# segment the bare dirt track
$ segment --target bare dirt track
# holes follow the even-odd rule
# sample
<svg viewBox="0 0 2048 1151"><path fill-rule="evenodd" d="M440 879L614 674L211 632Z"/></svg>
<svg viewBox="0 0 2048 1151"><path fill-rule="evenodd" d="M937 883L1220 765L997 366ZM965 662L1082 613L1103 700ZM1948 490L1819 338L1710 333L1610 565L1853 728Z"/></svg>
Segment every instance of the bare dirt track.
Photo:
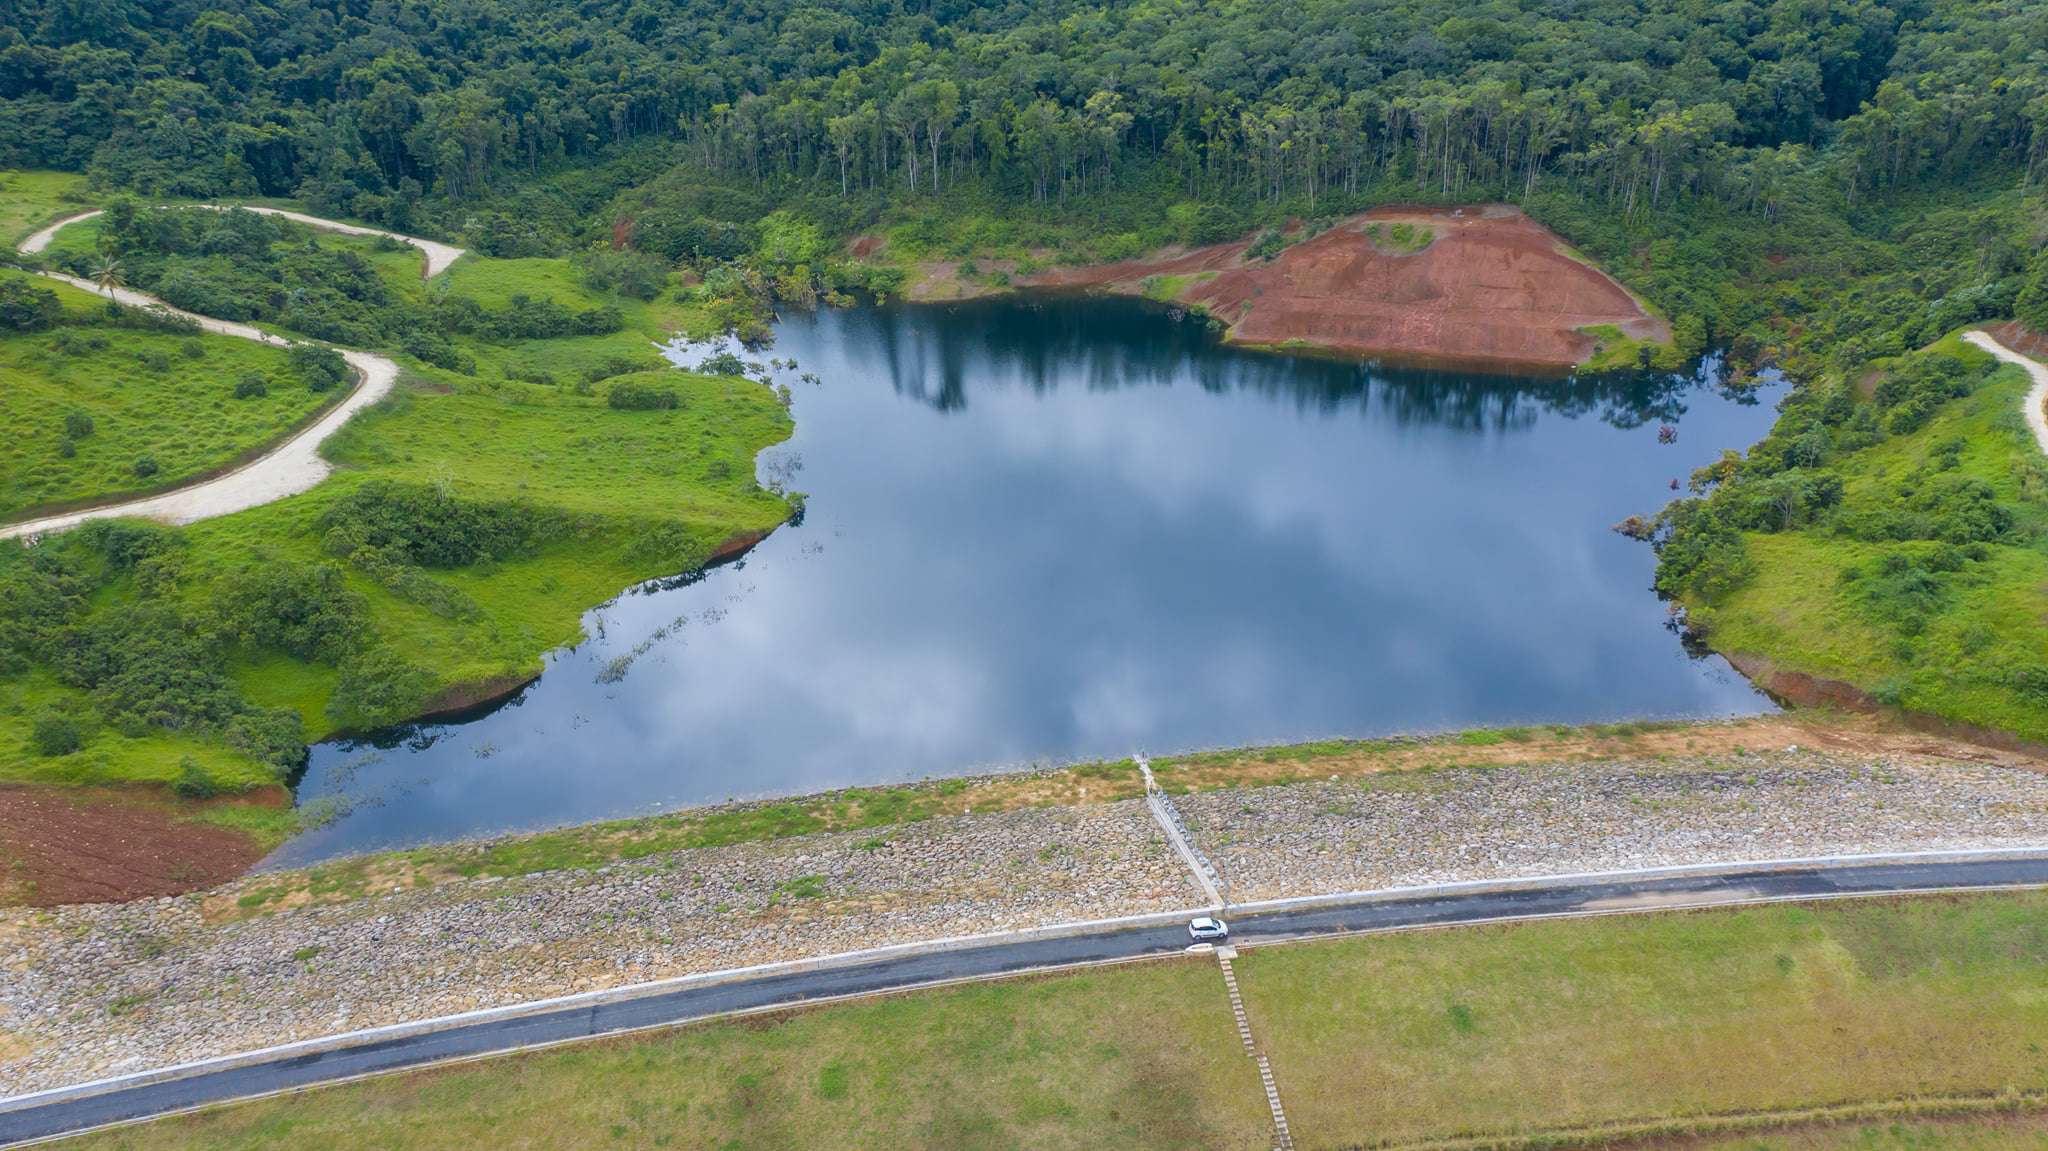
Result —
<svg viewBox="0 0 2048 1151"><path fill-rule="evenodd" d="M1455 209L1381 207L1286 249L1272 263L1245 262L1246 242L1199 249L1171 258L1046 273L1030 281L1035 286L1091 286L1138 295L1147 277L1202 277L1180 289L1176 301L1202 305L1228 325L1233 342L1266 345L1301 343L1336 351L1462 361L1568 366L1592 359L1597 338L1580 329L1612 325L1633 339L1669 340L1668 325L1650 314L1615 280L1570 255L1562 238L1507 204ZM1374 237L1369 229L1398 224L1431 234L1428 245L1412 252Z"/></svg>
<svg viewBox="0 0 2048 1151"><path fill-rule="evenodd" d="M266 852L253 838L227 828L179 820L180 806L167 798L92 788L75 789L29 785L0 785L0 903L36 906L126 901L170 895L215 886L242 874ZM280 787L237 802L280 804L289 800Z"/></svg>

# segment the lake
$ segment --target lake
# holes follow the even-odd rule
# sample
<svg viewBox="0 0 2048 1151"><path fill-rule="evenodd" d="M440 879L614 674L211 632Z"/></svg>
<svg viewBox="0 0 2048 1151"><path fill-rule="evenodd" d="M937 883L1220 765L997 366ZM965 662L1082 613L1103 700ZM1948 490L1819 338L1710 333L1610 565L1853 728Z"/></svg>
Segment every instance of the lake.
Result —
<svg viewBox="0 0 2048 1151"><path fill-rule="evenodd" d="M1197 318L1134 300L1039 296L789 315L769 356L794 359L821 384L795 383L795 437L761 456L761 475L808 494L807 514L744 557L683 586L639 589L589 614L589 641L553 655L539 682L483 715L316 746L299 794L337 817L280 849L272 864L763 796L1125 755L1510 724L1753 714L1771 705L1718 657L1689 657L1651 586L1654 555L1610 526L1671 499L1670 481L1767 432L1777 392L1730 397L1713 380L1640 375L1546 379L1419 369L1224 348Z"/></svg>

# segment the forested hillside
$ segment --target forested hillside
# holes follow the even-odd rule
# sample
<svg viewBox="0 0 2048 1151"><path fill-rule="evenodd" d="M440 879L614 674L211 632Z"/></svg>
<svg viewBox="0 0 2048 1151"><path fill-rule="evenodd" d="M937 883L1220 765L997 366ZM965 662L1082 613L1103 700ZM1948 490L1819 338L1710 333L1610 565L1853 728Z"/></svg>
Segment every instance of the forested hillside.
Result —
<svg viewBox="0 0 2048 1151"><path fill-rule="evenodd" d="M971 3L957 0L713 3L321 0L264 6L240 0L19 0L0 15L0 164L90 171L102 185L157 196L295 196L316 210L448 237L498 256L559 254L597 240L631 240L667 259L698 263L746 257L770 267L769 288L799 295L859 282L830 271L845 236L889 228L896 252L960 258L980 251L1052 249L1069 260L1127 256L1163 243L1232 239L1255 227L1390 201L1516 200L1594 253L1683 323L1680 342L1801 343L1819 319L1830 342L1866 341L1846 356L1891 353L1884 330L1927 314L1944 326L2010 311L2035 243L2019 197L2048 149L2048 9L2012 0L1590 1L1371 4L1360 0ZM1842 310L1839 277L1891 275Z"/></svg>

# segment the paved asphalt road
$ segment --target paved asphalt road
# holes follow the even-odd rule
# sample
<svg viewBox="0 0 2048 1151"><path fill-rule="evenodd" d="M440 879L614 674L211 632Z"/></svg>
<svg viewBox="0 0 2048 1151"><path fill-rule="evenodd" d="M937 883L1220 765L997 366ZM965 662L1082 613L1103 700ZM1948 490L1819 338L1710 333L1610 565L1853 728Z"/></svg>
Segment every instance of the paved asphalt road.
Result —
<svg viewBox="0 0 2048 1151"><path fill-rule="evenodd" d="M38 1140L69 1132L335 1080L694 1019L740 1010L798 1004L810 999L904 989L930 982L1171 953L1188 946L1185 926L1174 925L987 945L683 989L638 998L471 1024L226 1069L37 1105L27 1099L0 1113L0 1146ZM1363 931L1716 903L1982 887L2048 885L2048 857L1771 869L1706 876L1656 876L1397 899L1370 898L1349 904L1241 915L1230 921L1237 946Z"/></svg>

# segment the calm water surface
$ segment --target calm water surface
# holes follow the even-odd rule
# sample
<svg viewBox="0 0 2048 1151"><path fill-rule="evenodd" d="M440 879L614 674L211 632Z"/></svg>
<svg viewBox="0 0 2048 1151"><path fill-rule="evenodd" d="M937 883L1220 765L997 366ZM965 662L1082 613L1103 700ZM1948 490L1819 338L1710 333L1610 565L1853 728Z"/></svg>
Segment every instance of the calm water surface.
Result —
<svg viewBox="0 0 2048 1151"><path fill-rule="evenodd" d="M690 586L627 595L590 615L591 641L553 656L542 681L481 719L385 732L376 741L316 746L300 799L345 814L281 849L277 863L745 797L913 779L991 767L1209 747L1527 722L1754 713L1770 705L1717 658L1689 659L1650 588L1653 555L1608 527L1668 500L1670 480L1767 431L1775 393L1744 405L1696 381L1527 379L1407 370L1226 350L1193 323L1136 301L1043 299L793 315L772 353L824 378L821 387L796 382L796 437L762 456L762 472L810 495L806 520ZM1659 444L1660 423L1678 427L1677 444Z"/></svg>

